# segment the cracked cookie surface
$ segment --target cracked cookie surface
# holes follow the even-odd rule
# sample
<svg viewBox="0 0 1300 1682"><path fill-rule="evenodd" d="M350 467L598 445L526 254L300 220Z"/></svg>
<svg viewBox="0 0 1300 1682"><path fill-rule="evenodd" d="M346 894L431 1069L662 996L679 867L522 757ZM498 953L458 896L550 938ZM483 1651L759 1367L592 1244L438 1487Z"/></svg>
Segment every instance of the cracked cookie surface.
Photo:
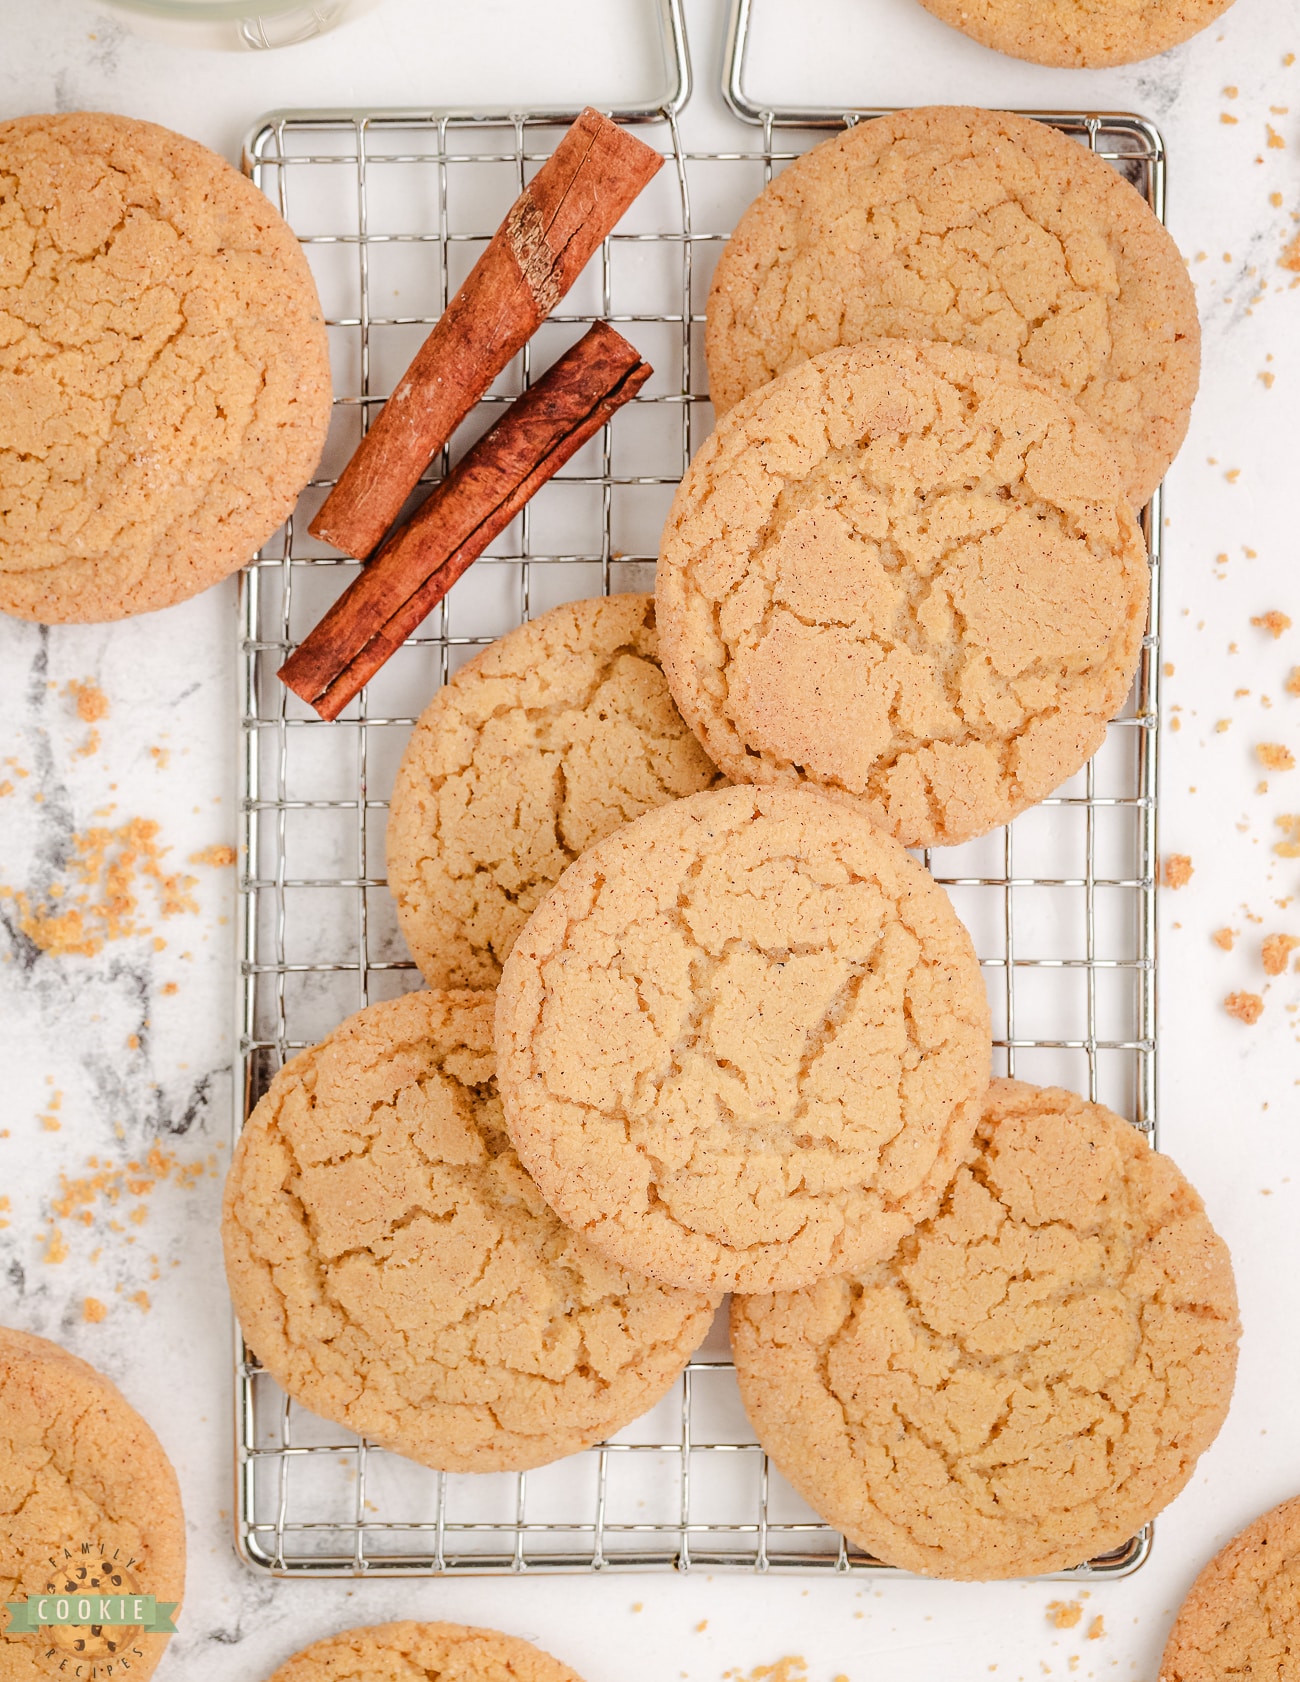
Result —
<svg viewBox="0 0 1300 1682"><path fill-rule="evenodd" d="M1202 30L1229 7L1233 0L920 0L934 15L982 44L1015 57L1051 66L1092 68L1132 63L1158 55Z"/></svg>
<svg viewBox="0 0 1300 1682"><path fill-rule="evenodd" d="M1122 1545L1182 1489L1228 1413L1240 1329L1230 1260L1196 1193L1176 1167L1115 1114L1063 1090L995 1079L985 1102L974 1145L944 1196L942 1208L875 1269L794 1293L734 1300L732 1343L742 1398L761 1442L804 1499L850 1539L889 1564L937 1576L986 1579L1054 1572Z"/></svg>
<svg viewBox="0 0 1300 1682"><path fill-rule="evenodd" d="M1288 1682L1300 1672L1300 1497L1284 1503L1261 1516L1216 1555L1197 1577L1179 1612L1161 1662L1158 1682Z"/></svg>
<svg viewBox="0 0 1300 1682"><path fill-rule="evenodd" d="M119 1549L131 1575L121 1588L105 1579L103 1593L136 1592L179 1603L184 1591L185 1533L179 1488L174 1471L154 1433L104 1375L57 1344L23 1332L0 1327L0 1603L88 1581L100 1544L110 1557ZM82 1660L70 1644L77 1639L91 1643L84 1656L103 1666L129 1659L131 1677L151 1675L165 1651L168 1636L106 1626L101 1634L69 1626L43 1631L41 1638L0 1632L0 1676L7 1682L38 1682L56 1672L57 1661L44 1658L50 1646L63 1651L68 1673ZM51 1558L70 1550L66 1574L52 1575ZM83 1555L82 1543L96 1550Z"/></svg>
<svg viewBox="0 0 1300 1682"><path fill-rule="evenodd" d="M679 488L662 538L656 596L662 664L675 700L712 759L732 780L771 784L808 780L861 800L873 821L908 846L951 845L985 832L1045 797L1095 753L1129 689L1145 630L1149 569L1140 530L1122 494L1107 445L1090 422L1047 383L999 359L953 346L880 342L824 352L737 404L698 452Z"/></svg>
<svg viewBox="0 0 1300 1682"><path fill-rule="evenodd" d="M155 125L103 113L27 117L0 124L0 611L46 622L109 620L174 604L235 572L287 516L321 454L332 399L328 347L315 285L298 242L264 194L208 148Z"/></svg>
<svg viewBox="0 0 1300 1682"><path fill-rule="evenodd" d="M538 907L507 961L497 996L496 1043L506 1123L523 1162L562 1218L627 1267L694 1289L757 1290L798 1284L885 1254L934 1206L975 1126L961 1108L987 1085L990 1045L986 992L968 934L928 873L851 805L813 790L742 788L705 792L649 813L585 852Z"/></svg>
<svg viewBox="0 0 1300 1682"><path fill-rule="evenodd" d="M247 1341L284 1389L310 1409L415 1460L448 1471L524 1470L578 1451L634 1419L664 1394L708 1329L718 1298L663 1288L619 1269L558 1221L522 1168L504 1130L493 1075L492 996L486 992L415 993L366 1008L284 1067L254 1111L238 1143L223 1203L223 1237L232 1298Z"/></svg>
<svg viewBox="0 0 1300 1682"><path fill-rule="evenodd" d="M541 898L584 848L645 811L723 781L678 712L660 668L652 596L628 594L561 605L496 641L440 689L415 726L396 779L387 835L388 878L404 936L428 983L435 987L493 987L514 939Z"/></svg>
<svg viewBox="0 0 1300 1682"><path fill-rule="evenodd" d="M349 1630L317 1642L288 1659L267 1682L582 1682L568 1667L531 1643L496 1631L453 1624L406 1621Z"/></svg>
<svg viewBox="0 0 1300 1682"><path fill-rule="evenodd" d="M717 266L707 305L706 352L713 400L719 413L790 367L834 346L881 338L944 341L1000 355L1055 383L1086 412L1110 442L1132 504L1145 504L1183 441L1199 377L1200 337L1194 290L1173 240L1137 192L1108 164L1072 139L1031 119L968 107L923 107L866 121L819 145L781 173L742 217Z"/></svg>

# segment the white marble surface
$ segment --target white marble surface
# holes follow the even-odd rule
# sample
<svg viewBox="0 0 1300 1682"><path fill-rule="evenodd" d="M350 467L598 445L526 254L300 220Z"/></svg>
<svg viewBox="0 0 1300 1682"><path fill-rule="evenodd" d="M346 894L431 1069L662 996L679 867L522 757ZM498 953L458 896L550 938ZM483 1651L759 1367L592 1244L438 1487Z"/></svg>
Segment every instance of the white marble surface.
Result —
<svg viewBox="0 0 1300 1682"><path fill-rule="evenodd" d="M60 1339L112 1374L154 1424L181 1473L192 1549L184 1618L159 1677L255 1682L306 1640L351 1623L412 1614L492 1623L542 1641L592 1681L703 1678L803 1653L813 1681L1095 1675L1152 1681L1172 1613L1199 1564L1248 1517L1300 1489L1298 1204L1300 1180L1294 973L1272 982L1257 1027L1229 1021L1219 1003L1230 987L1260 990L1259 935L1300 928L1299 862L1272 855L1275 815L1300 809L1300 771L1262 779L1251 750L1260 739L1300 744L1300 703L1282 685L1300 655L1295 503L1300 412L1300 296L1276 261L1300 210L1300 63L1300 22L1293 0L1239 0L1217 26L1161 60L1114 72L1057 72L1001 59L947 31L908 0L757 0L756 91L792 102L902 103L929 99L1140 110L1161 125L1171 150L1171 224L1198 281L1205 332L1205 374L1189 441L1171 477L1165 615L1167 682L1162 845L1194 857L1192 885L1162 898L1162 1139L1200 1187L1236 1258L1246 1330L1237 1396L1225 1431L1160 1525L1153 1561L1129 1581L1094 1587L1087 1613L1105 1616L1103 1640L1051 1628L1044 1611L1061 1587L702 1577L340 1584L272 1582L243 1570L232 1553L228 1313L215 1224L228 1135L233 976L233 871L184 863L192 852L234 839L233 584L163 615L115 626L46 630L3 620L0 641L0 775L0 883L38 898L65 875L69 836L94 824L156 819L172 867L195 875L197 909L163 919L144 895L149 934L111 942L92 958L40 954L19 934L13 900L0 900L0 1030L6 1084L0 1130L0 1320ZM250 121L270 107L629 99L661 86L648 0L394 0L328 38L270 55L198 55L138 40L82 0L0 0L0 117L53 108L103 107L172 124L234 156ZM683 124L689 145L728 132L715 91L722 26L719 0L691 6L698 90ZM156 1144L179 1166L138 1196L122 1174L92 1193L85 1225L60 1182L140 1159ZM64 686L93 678L111 704L94 754ZM1269 608L1290 612L1298 627L1276 643L1248 621ZM1231 955L1208 939L1224 923L1243 931ZM102 1322L83 1318L87 1295L108 1305Z"/></svg>

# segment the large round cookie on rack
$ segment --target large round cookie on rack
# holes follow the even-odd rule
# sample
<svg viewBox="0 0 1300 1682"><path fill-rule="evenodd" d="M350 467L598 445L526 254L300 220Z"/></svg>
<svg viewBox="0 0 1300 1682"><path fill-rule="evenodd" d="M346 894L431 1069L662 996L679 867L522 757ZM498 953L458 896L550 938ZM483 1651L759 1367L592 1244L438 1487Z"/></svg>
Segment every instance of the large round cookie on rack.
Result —
<svg viewBox="0 0 1300 1682"><path fill-rule="evenodd" d="M185 1527L177 1478L154 1432L104 1375L57 1344L23 1332L0 1327L0 1603L44 1592L154 1595L161 1602L179 1602L185 1589ZM46 1659L49 1648L61 1655L68 1676L78 1667L97 1666L101 1674L152 1675L166 1648L168 1635L146 1633L141 1627L47 1626L38 1638L0 1629L0 1676L7 1682L41 1682L58 1672L59 1658ZM66 1549L71 1555L65 1570L51 1564Z"/></svg>
<svg viewBox="0 0 1300 1682"><path fill-rule="evenodd" d="M693 1289L777 1290L884 1256L935 1204L969 1138L989 1073L990 1013L970 937L930 874L852 805L812 790L740 788L705 792L652 811L583 853L533 914L507 960L497 996L496 1045L506 1123L524 1164L561 1217L624 1266Z"/></svg>
<svg viewBox="0 0 1300 1682"><path fill-rule="evenodd" d="M101 113L25 117L0 124L0 453L0 611L47 622L110 620L171 605L219 581L241 566L286 517L320 457L329 415L331 388L326 332L313 280L298 242L264 194L208 148L153 124Z"/></svg>
<svg viewBox="0 0 1300 1682"><path fill-rule="evenodd" d="M1285 1682L1300 1672L1300 1498L1294 1498L1263 1514L1222 1549L1198 1575L1179 1612L1162 1657L1158 1682Z"/></svg>
<svg viewBox="0 0 1300 1682"><path fill-rule="evenodd" d="M761 1443L804 1499L851 1540L891 1565L936 1576L987 1579L1054 1572L1118 1548L1180 1491L1225 1418L1233 1386L1239 1325L1230 1260L1196 1193L1176 1167L1116 1114L1064 1091L997 1079L989 1090L974 1142L936 1213L875 1268L794 1293L734 1300L732 1343L741 1395Z"/></svg>
<svg viewBox="0 0 1300 1682"><path fill-rule="evenodd" d="M718 1297L671 1290L619 1269L558 1221L521 1167L504 1129L493 1074L491 993L423 992L367 1007L280 1071L250 1117L237 1146L224 1198L223 1237L231 1295L249 1347L288 1393L313 1411L408 1457L447 1471L525 1470L577 1451L635 1419L668 1389L709 1327Z"/></svg>
<svg viewBox="0 0 1300 1682"><path fill-rule="evenodd" d="M938 18L986 46L1020 59L1060 67L1104 67L1136 62L1160 54L1204 29L1227 9L1233 0L920 0Z"/></svg>
<svg viewBox="0 0 1300 1682"><path fill-rule="evenodd" d="M445 1623L407 1621L348 1630L319 1641L291 1657L268 1678L268 1682L582 1682L570 1668L527 1641L497 1631Z"/></svg>
<svg viewBox="0 0 1300 1682"><path fill-rule="evenodd" d="M627 594L561 605L494 642L440 689L415 726L396 778L387 836L387 873L403 934L430 986L494 986L515 937L540 899L579 853L620 825L669 800L692 794L723 780L676 709L659 664L653 597Z"/></svg>
<svg viewBox="0 0 1300 1682"><path fill-rule="evenodd" d="M1149 571L1145 548L1104 438L1050 383L1004 360L956 346L880 341L821 353L738 403L697 453L676 495L661 543L657 603L661 656L671 693L713 760L732 780L776 784L809 780L862 801L873 821L909 846L951 845L987 831L1045 797L1093 755L1129 690L1145 629Z"/></svg>
<svg viewBox="0 0 1300 1682"><path fill-rule="evenodd" d="M707 304L706 349L712 397L719 414L793 365L832 347L880 338L946 341L1006 357L1061 387L1090 416L1112 444L1127 493L1136 507L1148 500L1183 440L1199 377L1199 328L1194 292L1178 249L1140 195L1108 163L1060 132L1028 118L967 107L925 107L864 121L793 162L745 212L718 263Z"/></svg>

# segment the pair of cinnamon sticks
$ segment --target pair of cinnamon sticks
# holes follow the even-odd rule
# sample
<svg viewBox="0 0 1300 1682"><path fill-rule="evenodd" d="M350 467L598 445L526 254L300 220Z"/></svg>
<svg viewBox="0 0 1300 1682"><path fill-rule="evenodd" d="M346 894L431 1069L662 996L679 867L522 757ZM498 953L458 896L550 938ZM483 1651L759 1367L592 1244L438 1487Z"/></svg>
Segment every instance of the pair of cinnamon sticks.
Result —
<svg viewBox="0 0 1300 1682"><path fill-rule="evenodd" d="M425 468L477 400L558 303L619 218L662 165L662 156L592 109L584 110L516 203L412 362L309 528L315 536L369 563L280 670L281 680L326 719L334 719L538 489L642 386L653 370L615 329L599 322L510 407L403 526L381 542Z"/></svg>

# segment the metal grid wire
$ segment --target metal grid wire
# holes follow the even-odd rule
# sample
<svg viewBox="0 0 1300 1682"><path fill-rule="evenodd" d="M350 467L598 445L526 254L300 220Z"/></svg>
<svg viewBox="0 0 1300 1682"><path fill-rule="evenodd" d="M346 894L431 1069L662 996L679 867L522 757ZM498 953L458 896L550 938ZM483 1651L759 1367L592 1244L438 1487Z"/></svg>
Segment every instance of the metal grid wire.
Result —
<svg viewBox="0 0 1300 1682"><path fill-rule="evenodd" d="M337 398L326 458L286 527L246 569L241 581L239 665L242 747L241 981L237 1125L284 1061L362 1006L420 984L397 930L382 870L387 797L410 728L436 687L492 638L564 599L650 586L660 526L675 484L711 425L700 345L705 294L716 254L742 209L775 172L833 127L869 113L762 111L747 105L740 82L748 1L735 5L726 93L735 112L762 129L753 145L722 153L684 150L676 118L690 79L679 13L667 0L677 92L658 112L619 112L670 160L555 315L479 406L473 433L597 317L620 325L658 370L641 395L539 494L337 723L323 724L276 680L275 670L357 568L311 541L305 528L362 430L527 178L555 147L565 115L279 114L252 132L246 167L298 231L317 277L329 324ZM319 1420L288 1399L237 1343L237 1544L248 1562L283 1575L354 1575L670 1569L885 1570L818 1520L768 1464L744 1416L720 1324L665 1400L607 1444L527 1475L449 1475L428 1471ZM999 833L925 857L971 930L990 985L997 1058L1007 1073L1082 1090L1152 1131L1155 1114L1154 988L1159 557L1159 502L1145 518L1152 559L1151 621L1131 702L1093 762L1055 796ZM1158 135L1142 120L1116 114L1038 113L1115 163L1161 212L1164 162ZM1148 1533L1073 1574L1127 1574L1147 1556Z"/></svg>

